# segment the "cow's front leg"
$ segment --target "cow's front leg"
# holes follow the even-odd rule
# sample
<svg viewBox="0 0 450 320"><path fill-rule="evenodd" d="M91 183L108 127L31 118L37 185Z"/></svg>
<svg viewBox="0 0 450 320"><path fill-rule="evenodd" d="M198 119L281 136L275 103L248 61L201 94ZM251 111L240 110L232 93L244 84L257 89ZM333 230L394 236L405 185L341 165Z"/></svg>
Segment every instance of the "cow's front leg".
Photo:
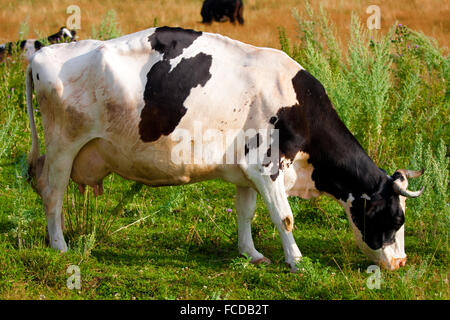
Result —
<svg viewBox="0 0 450 320"><path fill-rule="evenodd" d="M302 256L293 236L292 231L294 225L294 221L291 209L287 197L284 186L284 176L281 170L275 180L274 176L262 175L259 169L253 170L251 169L247 171L248 178L250 178L263 198L266 205L270 213L271 219L277 228L282 242L286 262L293 272L297 271L296 263L300 260Z"/></svg>
<svg viewBox="0 0 450 320"><path fill-rule="evenodd" d="M237 213L238 231L238 246L240 254L246 254L251 257L251 262L255 264L264 263L270 263L270 260L255 249L251 233L251 223L254 216L256 205L256 199L257 193L254 189L246 187L242 187L236 186L236 202L235 204Z"/></svg>

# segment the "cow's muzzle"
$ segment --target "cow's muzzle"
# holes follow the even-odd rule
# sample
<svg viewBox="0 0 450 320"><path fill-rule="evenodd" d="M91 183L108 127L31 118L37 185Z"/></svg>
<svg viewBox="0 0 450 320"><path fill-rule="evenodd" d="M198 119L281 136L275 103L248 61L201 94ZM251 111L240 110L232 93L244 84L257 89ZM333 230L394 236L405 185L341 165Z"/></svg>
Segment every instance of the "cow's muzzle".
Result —
<svg viewBox="0 0 450 320"><path fill-rule="evenodd" d="M393 271L405 266L406 265L407 257L402 257L404 258L390 258L392 259L388 262L390 263L382 262L381 264L383 268L389 270Z"/></svg>

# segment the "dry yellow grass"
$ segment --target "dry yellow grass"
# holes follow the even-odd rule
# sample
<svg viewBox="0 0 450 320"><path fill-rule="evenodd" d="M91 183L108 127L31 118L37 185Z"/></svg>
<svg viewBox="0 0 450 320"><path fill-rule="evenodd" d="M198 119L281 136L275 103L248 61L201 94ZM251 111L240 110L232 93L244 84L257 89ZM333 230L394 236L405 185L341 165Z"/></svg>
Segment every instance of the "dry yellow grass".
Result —
<svg viewBox="0 0 450 320"><path fill-rule="evenodd" d="M151 27L156 17L159 26L168 25L224 34L232 38L256 45L279 48L277 27L282 25L287 31L288 36L292 39L297 36L297 25L291 13L292 8L304 9L304 0L244 0L245 6L244 15L246 22L243 27L226 23L201 24L200 12L202 0L131 0L125 1L103 0L30 0L16 1L0 0L0 43L18 39L20 22L28 22L30 30L29 37L36 37L36 29L42 34L51 34L67 22L66 8L73 3L81 8L81 21L80 40L90 37L92 25L98 26L102 18L109 9L116 10L121 29L123 34L129 33ZM367 18L366 9L371 4L379 5L381 10L381 31L385 33L393 23L397 21L436 39L441 47L448 47L450 22L449 18L450 8L450 0L398 0L394 1L366 0L325 0L321 1L311 1L316 10L321 3L328 13L344 44L348 39L348 31L351 12L353 11L365 22Z"/></svg>

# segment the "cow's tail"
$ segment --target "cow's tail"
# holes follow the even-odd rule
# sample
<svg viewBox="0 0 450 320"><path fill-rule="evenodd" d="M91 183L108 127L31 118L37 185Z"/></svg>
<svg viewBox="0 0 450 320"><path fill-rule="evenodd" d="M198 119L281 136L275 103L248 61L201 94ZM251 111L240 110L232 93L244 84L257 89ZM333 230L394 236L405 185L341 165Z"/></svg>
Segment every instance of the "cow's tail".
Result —
<svg viewBox="0 0 450 320"><path fill-rule="evenodd" d="M27 110L29 119L32 138L32 145L31 150L28 156L28 180L31 181L35 176L35 170L39 155L39 141L36 127L35 123L32 103L33 83L31 63L27 66L26 77L26 96Z"/></svg>

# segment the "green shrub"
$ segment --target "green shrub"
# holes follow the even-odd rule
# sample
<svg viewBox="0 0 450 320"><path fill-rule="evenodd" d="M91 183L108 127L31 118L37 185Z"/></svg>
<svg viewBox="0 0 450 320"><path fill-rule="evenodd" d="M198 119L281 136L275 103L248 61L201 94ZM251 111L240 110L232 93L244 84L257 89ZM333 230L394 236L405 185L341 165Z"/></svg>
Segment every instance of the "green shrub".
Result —
<svg viewBox="0 0 450 320"><path fill-rule="evenodd" d="M426 187L424 195L418 199L407 201L413 211L420 211L427 216L436 212L435 217L448 225L448 198L447 193L448 171L448 162L447 149L449 136L449 59L432 39L403 25L393 25L384 36L379 30L368 30L354 14L351 19L349 50L344 50L339 43L334 27L329 22L325 12L321 9L319 13L315 13L307 1L303 16L296 10L292 10L299 27L299 42L291 45L283 29L279 29L280 42L282 50L289 54L322 83L341 118L375 162L391 174L398 168L426 169L424 177L410 181L412 188Z"/></svg>
<svg viewBox="0 0 450 320"><path fill-rule="evenodd" d="M105 15L102 20L98 29L93 26L92 29L91 36L93 39L104 40L108 40L122 36L121 29L117 21L117 14L115 10L111 9Z"/></svg>

